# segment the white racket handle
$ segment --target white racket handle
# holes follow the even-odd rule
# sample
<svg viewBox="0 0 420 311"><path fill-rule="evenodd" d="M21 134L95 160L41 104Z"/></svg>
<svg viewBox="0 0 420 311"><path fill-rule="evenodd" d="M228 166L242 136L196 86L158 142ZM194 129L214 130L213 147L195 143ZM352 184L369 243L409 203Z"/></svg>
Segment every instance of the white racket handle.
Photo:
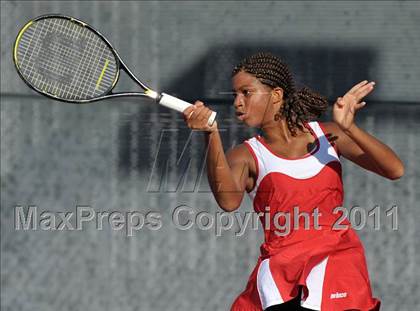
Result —
<svg viewBox="0 0 420 311"><path fill-rule="evenodd" d="M158 103L164 106L177 111L182 112L188 107L192 105L191 104L185 101L179 99L173 96L163 93L161 93L161 97ZM213 125L214 122L216 117L216 112L213 111L208 120L208 124L209 126Z"/></svg>

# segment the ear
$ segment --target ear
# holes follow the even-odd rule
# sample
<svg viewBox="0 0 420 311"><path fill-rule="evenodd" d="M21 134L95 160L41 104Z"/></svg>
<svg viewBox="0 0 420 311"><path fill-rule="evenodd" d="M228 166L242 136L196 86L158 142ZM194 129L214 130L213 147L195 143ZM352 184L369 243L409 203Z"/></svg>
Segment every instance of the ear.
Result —
<svg viewBox="0 0 420 311"><path fill-rule="evenodd" d="M283 98L283 93L284 95L283 89L279 87L275 87L277 88L272 89L273 102L274 103L282 102Z"/></svg>

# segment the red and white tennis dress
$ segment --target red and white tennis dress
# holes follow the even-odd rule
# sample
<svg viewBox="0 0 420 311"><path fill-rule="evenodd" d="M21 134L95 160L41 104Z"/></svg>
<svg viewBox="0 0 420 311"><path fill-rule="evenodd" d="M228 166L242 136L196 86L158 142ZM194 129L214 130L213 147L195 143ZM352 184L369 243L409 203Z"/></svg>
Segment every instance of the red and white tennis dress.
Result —
<svg viewBox="0 0 420 311"><path fill-rule="evenodd" d="M264 230L265 240L261 247L261 253L256 266L250 276L246 288L233 303L231 311L256 311L291 300L298 295L299 286L303 286L300 305L309 309L326 311L359 310L379 310L380 301L372 297L371 289L363 247L358 237L347 219L341 221L342 213L334 213L334 209L343 205L343 188L341 174L341 167L338 151L330 144L319 122L310 122L305 124L315 138L317 146L311 153L296 159L287 159L274 154L260 135L244 142L255 159L257 171L257 181L255 187L249 194L256 212L269 212L269 216L260 216ZM286 215L290 215L289 233L283 229L287 223ZM301 214L314 215L311 217L294 217L294 210ZM338 224L349 226L343 230L332 226L338 220ZM318 209L318 216L312 212Z"/></svg>

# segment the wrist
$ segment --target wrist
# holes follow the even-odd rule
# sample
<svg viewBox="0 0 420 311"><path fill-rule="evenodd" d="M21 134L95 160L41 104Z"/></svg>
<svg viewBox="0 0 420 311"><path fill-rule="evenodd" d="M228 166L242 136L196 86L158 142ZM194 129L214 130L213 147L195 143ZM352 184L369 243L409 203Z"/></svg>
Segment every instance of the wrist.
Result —
<svg viewBox="0 0 420 311"><path fill-rule="evenodd" d="M217 140L219 136L219 132L217 126L213 126L215 125L213 124L212 128L213 129L204 131L204 136L206 143L210 143L212 141Z"/></svg>
<svg viewBox="0 0 420 311"><path fill-rule="evenodd" d="M345 134L349 136L351 136L357 128L356 124L354 123L352 123L348 128L342 129Z"/></svg>
<svg viewBox="0 0 420 311"><path fill-rule="evenodd" d="M218 132L218 128L217 121L214 121L212 125L206 130L206 133L210 135L210 134Z"/></svg>

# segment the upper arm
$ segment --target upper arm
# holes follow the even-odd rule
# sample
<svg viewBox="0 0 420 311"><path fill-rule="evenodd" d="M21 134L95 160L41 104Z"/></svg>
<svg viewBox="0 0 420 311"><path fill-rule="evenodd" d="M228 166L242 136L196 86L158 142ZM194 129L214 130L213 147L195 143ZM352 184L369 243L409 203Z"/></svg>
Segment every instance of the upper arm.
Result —
<svg viewBox="0 0 420 311"><path fill-rule="evenodd" d="M340 154L345 158L351 161L357 165L365 169L380 175L385 176L379 168L361 148L347 135L343 132L335 122L326 122L322 124L326 135L331 144L335 144Z"/></svg>
<svg viewBox="0 0 420 311"><path fill-rule="evenodd" d="M252 188L252 173L253 169L252 167L253 163L253 159L249 152L244 144L241 144L228 151L226 154L227 161L231 170L233 178L242 191Z"/></svg>

